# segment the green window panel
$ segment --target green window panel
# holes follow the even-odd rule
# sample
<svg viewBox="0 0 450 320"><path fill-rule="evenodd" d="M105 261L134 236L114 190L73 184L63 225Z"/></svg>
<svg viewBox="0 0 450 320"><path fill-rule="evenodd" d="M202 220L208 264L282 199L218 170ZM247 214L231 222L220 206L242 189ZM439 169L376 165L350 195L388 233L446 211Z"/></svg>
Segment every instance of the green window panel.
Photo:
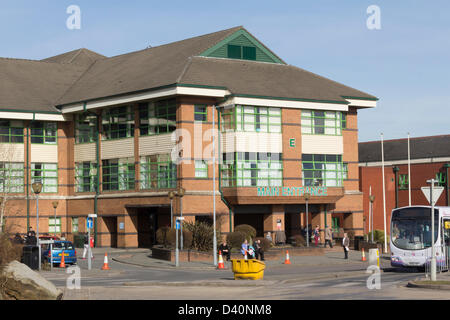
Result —
<svg viewBox="0 0 450 320"><path fill-rule="evenodd" d="M343 187L344 167L342 160L342 155L329 155L307 154L302 154L302 169L303 186L316 186L339 187Z"/></svg>
<svg viewBox="0 0 450 320"><path fill-rule="evenodd" d="M61 233L61 218L57 217L56 220L53 216L53 218L49 218L48 225L48 232L51 233Z"/></svg>
<svg viewBox="0 0 450 320"><path fill-rule="evenodd" d="M103 110L102 115L102 127L103 129L102 140L109 140L125 138L134 137L134 112L132 106L122 106L120 107L116 107Z"/></svg>
<svg viewBox="0 0 450 320"><path fill-rule="evenodd" d="M24 130L23 123L22 121L14 120L0 120L0 142L5 143L23 143L24 141Z"/></svg>
<svg viewBox="0 0 450 320"><path fill-rule="evenodd" d="M175 163L171 161L169 154L161 154L157 155L144 156L140 158L140 189L157 189L176 188L177 178L177 167Z"/></svg>
<svg viewBox="0 0 450 320"><path fill-rule="evenodd" d="M223 163L221 166L221 173L222 185L225 187L243 187L266 186L282 186L283 182L283 166L281 156L281 154L275 153L262 153L239 152L235 153L223 154Z"/></svg>
<svg viewBox="0 0 450 320"><path fill-rule="evenodd" d="M236 59L240 59L242 58L241 51L242 46L232 45L227 45L228 49L227 54L228 52L228 58Z"/></svg>
<svg viewBox="0 0 450 320"><path fill-rule="evenodd" d="M75 164L76 170L75 168L76 192L95 192L97 187L97 164L93 162L80 162Z"/></svg>
<svg viewBox="0 0 450 320"><path fill-rule="evenodd" d="M341 125L342 129L346 129L347 127L347 113L343 112L341 114Z"/></svg>
<svg viewBox="0 0 450 320"><path fill-rule="evenodd" d="M31 143L40 144L57 144L57 123L53 122L32 122L30 126Z"/></svg>
<svg viewBox="0 0 450 320"><path fill-rule="evenodd" d="M337 217L332 217L332 228L333 232L334 232L338 233L340 229L340 219Z"/></svg>
<svg viewBox="0 0 450 320"><path fill-rule="evenodd" d="M133 158L122 158L119 159L102 160L102 185L104 191L129 190L133 190L135 186L135 166Z"/></svg>
<svg viewBox="0 0 450 320"><path fill-rule="evenodd" d="M195 160L195 177L198 178L207 178L208 176L208 166L207 161L203 160Z"/></svg>
<svg viewBox="0 0 450 320"><path fill-rule="evenodd" d="M78 218L72 218L72 233L78 233L79 229L79 222Z"/></svg>
<svg viewBox="0 0 450 320"><path fill-rule="evenodd" d="M89 114L75 114L75 143L86 143L95 142L97 139L96 129L97 123L97 119L95 115Z"/></svg>
<svg viewBox="0 0 450 320"><path fill-rule="evenodd" d="M301 132L304 134L334 135L342 135L342 117L341 112L337 111L328 111L306 110L302 110L301 121Z"/></svg>
<svg viewBox="0 0 450 320"><path fill-rule="evenodd" d="M205 105L195 105L194 108L194 119L195 121L206 122L207 120L207 106Z"/></svg>
<svg viewBox="0 0 450 320"><path fill-rule="evenodd" d="M176 130L176 113L177 105L175 99L171 99L169 100L163 100L141 104L139 106L140 134L141 136L145 136L163 134L172 132Z"/></svg>
<svg viewBox="0 0 450 320"><path fill-rule="evenodd" d="M398 185L399 189L405 190L403 189L408 189L409 180L408 178L408 174L400 174L399 176Z"/></svg>
<svg viewBox="0 0 450 320"><path fill-rule="evenodd" d="M242 48L243 52L242 54L242 58L246 60L256 60L256 49L255 47L251 47L243 46Z"/></svg>
<svg viewBox="0 0 450 320"><path fill-rule="evenodd" d="M0 162L0 193L24 193L24 164L22 163Z"/></svg>
<svg viewBox="0 0 450 320"><path fill-rule="evenodd" d="M347 180L348 178L348 163L343 163L343 180Z"/></svg>
<svg viewBox="0 0 450 320"><path fill-rule="evenodd" d="M31 173L32 183L37 182L42 183L42 193L58 193L58 170L57 163L31 163Z"/></svg>
<svg viewBox="0 0 450 320"><path fill-rule="evenodd" d="M233 59L235 59L256 60L256 47L250 46L245 46L235 45L229 44L227 47L227 57Z"/></svg>
<svg viewBox="0 0 450 320"><path fill-rule="evenodd" d="M442 172L438 172L436 175L435 181L436 179L439 187L440 186L445 187L446 185L446 180L447 182L446 175L446 174Z"/></svg>
<svg viewBox="0 0 450 320"><path fill-rule="evenodd" d="M281 108L245 106L238 105L234 108L223 112L221 122L221 131L233 131L256 132L262 132L281 133Z"/></svg>

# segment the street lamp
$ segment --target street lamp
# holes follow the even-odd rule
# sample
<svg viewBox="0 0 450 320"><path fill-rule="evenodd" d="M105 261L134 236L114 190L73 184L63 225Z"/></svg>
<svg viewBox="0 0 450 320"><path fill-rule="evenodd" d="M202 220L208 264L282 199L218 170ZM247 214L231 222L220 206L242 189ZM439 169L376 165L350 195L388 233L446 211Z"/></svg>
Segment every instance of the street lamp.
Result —
<svg viewBox="0 0 450 320"><path fill-rule="evenodd" d="M183 225L182 221L183 213L182 198L185 194L185 189L181 187L179 188L178 189L176 194L179 198L180 196L180 215L181 219L180 223L181 237L180 241L181 239L180 249L183 250Z"/></svg>
<svg viewBox="0 0 450 320"><path fill-rule="evenodd" d="M42 183L40 182L34 182L32 185L32 189L33 191L36 195L36 217L37 215L36 228L37 239L38 251L39 256L38 259L38 267L40 271L41 269L41 250L39 238L39 207L38 202L39 194L42 190Z"/></svg>
<svg viewBox="0 0 450 320"><path fill-rule="evenodd" d="M56 237L56 209L58 205L58 201L53 201L52 203L54 210L54 234Z"/></svg>
<svg viewBox="0 0 450 320"><path fill-rule="evenodd" d="M375 201L375 197L374 195L370 195L369 197L370 205L370 209L369 216L371 220L371 227L370 225L371 233L371 242L373 243L374 241L373 237L374 238L373 221L374 217L373 216L373 202Z"/></svg>
<svg viewBox="0 0 450 320"><path fill-rule="evenodd" d="M168 194L168 196L170 200L171 219L170 226L172 230L173 227L173 198L175 197L175 193L174 191L170 191Z"/></svg>
<svg viewBox="0 0 450 320"><path fill-rule="evenodd" d="M310 193L304 193L304 197L306 204L306 237L307 247L309 247L309 235L308 218L308 200L309 200L311 196Z"/></svg>

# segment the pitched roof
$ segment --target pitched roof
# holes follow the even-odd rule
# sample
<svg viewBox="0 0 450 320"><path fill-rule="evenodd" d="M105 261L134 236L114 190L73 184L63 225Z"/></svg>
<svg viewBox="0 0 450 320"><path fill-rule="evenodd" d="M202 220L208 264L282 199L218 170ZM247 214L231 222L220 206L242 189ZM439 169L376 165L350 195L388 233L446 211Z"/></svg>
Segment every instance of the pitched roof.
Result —
<svg viewBox="0 0 450 320"><path fill-rule="evenodd" d="M450 157L450 135L439 135L437 136L430 136L426 137L410 138L410 159L436 158L443 157ZM407 139L397 139L395 140L386 140L383 142L384 156L384 161L407 160L408 158L408 144ZM372 162L381 162L381 141L372 141L370 142L363 142L358 144L359 148L359 163Z"/></svg>
<svg viewBox="0 0 450 320"><path fill-rule="evenodd" d="M41 60L45 62L50 62L66 64L71 64L83 66L89 66L97 60L106 58L105 56L84 48L79 49L68 52Z"/></svg>

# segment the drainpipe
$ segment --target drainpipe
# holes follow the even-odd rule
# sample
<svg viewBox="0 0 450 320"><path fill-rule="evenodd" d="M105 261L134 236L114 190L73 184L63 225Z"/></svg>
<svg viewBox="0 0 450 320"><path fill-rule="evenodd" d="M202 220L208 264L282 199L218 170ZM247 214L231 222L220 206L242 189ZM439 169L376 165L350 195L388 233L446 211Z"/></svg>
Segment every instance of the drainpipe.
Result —
<svg viewBox="0 0 450 320"><path fill-rule="evenodd" d="M446 170L446 206L449 206L450 197L449 190L449 170L450 164L448 163L444 165L444 167Z"/></svg>
<svg viewBox="0 0 450 320"><path fill-rule="evenodd" d="M29 188L29 183L30 185L29 176L30 172L29 153L29 148L31 144L30 139L30 128L32 123L35 122L35 114L33 111L33 117L31 121L26 129L26 193L27 213L27 227L26 232L27 234L30 226L30 207Z"/></svg>
<svg viewBox="0 0 450 320"><path fill-rule="evenodd" d="M398 176L399 168L396 166L394 166L393 169L395 176L395 208L398 208L399 204L398 193L399 195L398 186Z"/></svg>

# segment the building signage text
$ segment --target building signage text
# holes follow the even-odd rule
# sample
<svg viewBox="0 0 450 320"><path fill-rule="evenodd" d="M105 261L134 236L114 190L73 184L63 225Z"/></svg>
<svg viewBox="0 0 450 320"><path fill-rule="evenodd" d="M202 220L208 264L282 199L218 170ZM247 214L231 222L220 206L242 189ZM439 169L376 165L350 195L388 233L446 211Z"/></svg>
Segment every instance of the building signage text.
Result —
<svg viewBox="0 0 450 320"><path fill-rule="evenodd" d="M257 187L257 195L260 196L304 196L305 193L309 193L312 196L327 196L327 187Z"/></svg>

